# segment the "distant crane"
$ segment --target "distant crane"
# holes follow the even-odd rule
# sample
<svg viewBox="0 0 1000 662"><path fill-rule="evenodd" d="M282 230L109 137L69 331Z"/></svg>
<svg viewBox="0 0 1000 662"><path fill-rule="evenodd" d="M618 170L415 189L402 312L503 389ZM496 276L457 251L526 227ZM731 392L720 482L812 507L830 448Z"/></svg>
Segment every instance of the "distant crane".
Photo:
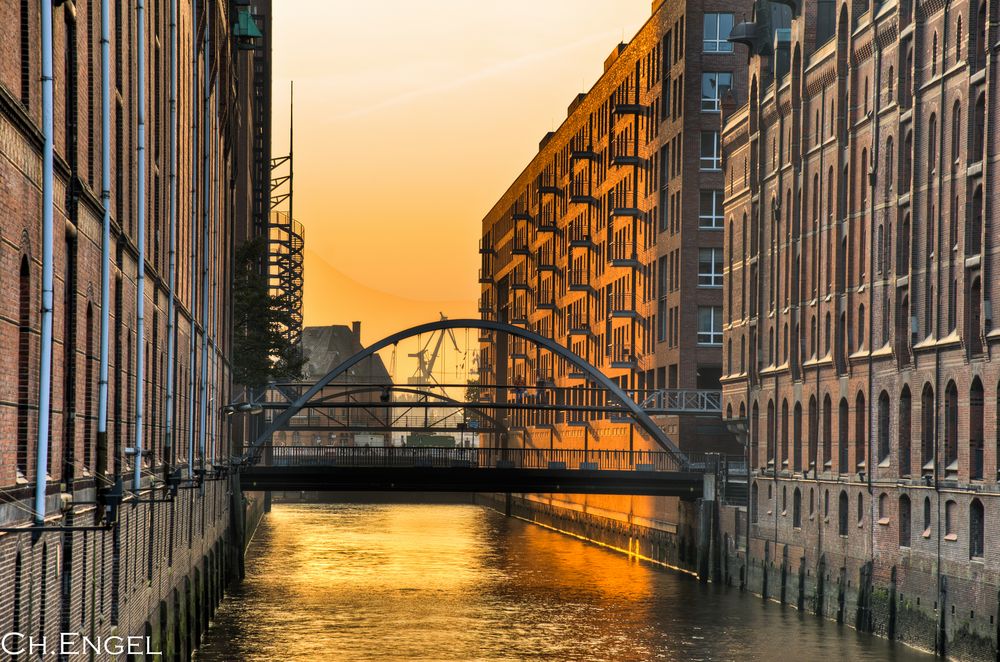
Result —
<svg viewBox="0 0 1000 662"><path fill-rule="evenodd" d="M409 384L440 384L434 374L434 368L440 354L446 333L459 356L463 354L452 329L442 330L432 333L425 344L414 353L410 353L408 357L417 359L418 365L416 370L409 380ZM448 319L443 313L439 313L441 321ZM428 359L428 352L433 342L433 348Z"/></svg>

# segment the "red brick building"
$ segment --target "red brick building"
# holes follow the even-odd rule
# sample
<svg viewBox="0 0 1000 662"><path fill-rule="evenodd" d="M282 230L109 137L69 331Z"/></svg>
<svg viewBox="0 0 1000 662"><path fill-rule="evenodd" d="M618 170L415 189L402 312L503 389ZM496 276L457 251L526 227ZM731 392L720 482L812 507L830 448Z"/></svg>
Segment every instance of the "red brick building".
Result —
<svg viewBox="0 0 1000 662"><path fill-rule="evenodd" d="M722 141L725 175L724 416L747 419L752 470L748 578L751 588L776 595L777 565L784 563L789 603L797 592L811 608L921 647L968 659L995 650L1000 560L996 554L999 517L996 409L1000 403L1000 373L992 354L1000 349L991 303L1000 293L990 173L994 141L988 99L998 75L993 51L996 2L831 1L759 3L732 37L751 48L747 104L728 107Z"/></svg>
<svg viewBox="0 0 1000 662"><path fill-rule="evenodd" d="M241 11L256 14L259 27L269 26L270 2L178 2L175 41L170 1L146 0L142 24L135 2L110 2L110 135L102 133L101 1L52 3L52 50L54 98L54 302L51 418L44 519L46 527L93 525L100 514L94 499L122 476L128 488L116 531L45 532L38 536L0 532L0 631L22 632L57 643L59 631L98 635L150 635L169 659L186 659L241 554L231 546L228 484L207 480L204 490L182 490L172 502L149 502L165 495L161 481L167 467L189 471L189 448L197 466L227 458L231 450L228 420L218 410L229 401L230 287L234 247L253 232L254 172L237 140L252 135L250 59L252 39L234 33ZM42 14L39 2L0 1L0 22L6 31L0 47L0 275L4 295L0 300L0 492L0 526L15 527L32 523L40 391L43 172ZM167 453L166 434L170 279L171 79L177 74L176 228L175 349L172 448ZM97 427L101 308L110 306L107 442L98 444ZM101 301L103 187L110 188L111 238L110 299ZM144 394L140 490L131 490L138 394ZM141 264L138 240L140 178L145 185L145 261ZM138 105L140 33L145 43L145 109ZM111 154L111 181L102 181L102 146L106 140ZM144 298L144 342L137 340L137 297ZM139 150L139 111L145 119L145 150ZM143 374L137 374L138 351L146 358ZM140 268L145 279L143 292L136 292ZM170 55L176 44L176 69ZM137 166L145 158L145 176Z"/></svg>
<svg viewBox="0 0 1000 662"><path fill-rule="evenodd" d="M483 219L480 311L483 317L526 327L573 350L627 389L718 389L722 366L722 241L721 100L731 95L741 100L746 94L745 54L726 39L733 24L751 3L708 0L701 2L653 2L651 16L629 42L617 45L604 63L604 73L588 92L574 98L560 127L544 136L534 157ZM558 386L549 404L595 405L594 386L552 355L513 338L504 347L485 337L480 363L483 383L534 385L540 383ZM510 419L512 445L597 449L648 448L653 442L637 435L628 423L604 418L585 424L583 417L551 412L518 412ZM693 418L663 417L657 421L682 449L702 451L727 448L728 435L720 425L704 426ZM674 506L636 498L636 507L612 497L589 497L586 502L595 509L674 521Z"/></svg>

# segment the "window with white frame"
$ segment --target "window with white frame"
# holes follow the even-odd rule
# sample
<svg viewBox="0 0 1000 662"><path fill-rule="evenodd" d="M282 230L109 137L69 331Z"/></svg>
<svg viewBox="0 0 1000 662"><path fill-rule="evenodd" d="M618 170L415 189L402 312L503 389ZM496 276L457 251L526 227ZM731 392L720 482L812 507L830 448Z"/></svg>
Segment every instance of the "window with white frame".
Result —
<svg viewBox="0 0 1000 662"><path fill-rule="evenodd" d="M709 345L722 345L722 306L702 306L698 308L698 329L697 340L698 344Z"/></svg>
<svg viewBox="0 0 1000 662"><path fill-rule="evenodd" d="M721 169L722 158L719 131L704 131L701 133L700 150L700 169L704 171L717 171Z"/></svg>
<svg viewBox="0 0 1000 662"><path fill-rule="evenodd" d="M723 191L716 189L702 189L700 193L699 227L705 229L722 229L724 224L723 217Z"/></svg>
<svg viewBox="0 0 1000 662"><path fill-rule="evenodd" d="M702 92L701 107L702 111L713 112L721 111L721 101L729 91L732 85L732 73L726 72L703 72L702 77Z"/></svg>
<svg viewBox="0 0 1000 662"><path fill-rule="evenodd" d="M723 283L723 253L722 249L716 248L700 248L699 253L698 285L701 287L722 287Z"/></svg>
<svg viewBox="0 0 1000 662"><path fill-rule="evenodd" d="M727 40L734 25L734 13L704 13L703 51L707 53L733 53L733 44Z"/></svg>

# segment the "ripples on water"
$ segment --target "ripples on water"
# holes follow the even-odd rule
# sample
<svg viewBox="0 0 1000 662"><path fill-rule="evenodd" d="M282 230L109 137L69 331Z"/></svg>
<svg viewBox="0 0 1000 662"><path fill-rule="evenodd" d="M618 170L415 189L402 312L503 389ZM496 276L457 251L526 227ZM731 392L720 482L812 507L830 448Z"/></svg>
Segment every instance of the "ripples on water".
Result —
<svg viewBox="0 0 1000 662"><path fill-rule="evenodd" d="M258 530L248 556L245 582L221 605L196 659L203 661L249 662L367 660L685 660L929 660L927 656L734 590L702 585L691 578L628 560L623 555L471 505L287 505L276 505Z"/></svg>

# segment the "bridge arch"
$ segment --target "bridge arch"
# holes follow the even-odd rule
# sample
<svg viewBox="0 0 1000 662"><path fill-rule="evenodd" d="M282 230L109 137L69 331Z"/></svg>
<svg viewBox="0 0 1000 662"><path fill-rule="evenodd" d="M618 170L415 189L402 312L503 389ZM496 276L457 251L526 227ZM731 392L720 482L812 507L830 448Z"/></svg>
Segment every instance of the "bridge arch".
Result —
<svg viewBox="0 0 1000 662"><path fill-rule="evenodd" d="M383 349L404 340L421 334L444 330L465 329L476 329L505 333L521 338L566 360L612 394L622 405L634 421L663 449L672 453L683 467L687 466L687 458L650 416L611 379L590 363L575 353L552 340L529 330L493 320L469 319L443 319L408 328L385 337L343 361L326 374L271 421L267 428L263 430L247 450L242 459L245 463L275 432L279 430L310 401L313 397L337 378L362 361Z"/></svg>

